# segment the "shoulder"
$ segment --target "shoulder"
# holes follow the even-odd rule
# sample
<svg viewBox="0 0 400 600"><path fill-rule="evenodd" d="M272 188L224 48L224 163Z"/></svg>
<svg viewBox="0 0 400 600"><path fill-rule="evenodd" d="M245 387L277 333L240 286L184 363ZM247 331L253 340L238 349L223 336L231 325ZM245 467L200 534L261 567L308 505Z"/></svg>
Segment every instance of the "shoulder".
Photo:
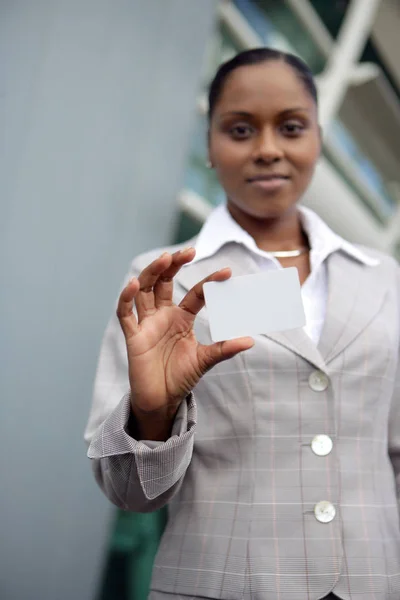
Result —
<svg viewBox="0 0 400 600"><path fill-rule="evenodd" d="M366 255L371 258L376 259L378 262L377 266L371 269L371 274L376 273L377 278L382 282L386 282L388 286L397 289L397 295L400 303L400 267L399 263L394 256L379 250L358 244L353 244Z"/></svg>
<svg viewBox="0 0 400 600"><path fill-rule="evenodd" d="M177 244L164 247L156 248L141 254L137 256L132 260L131 265L131 272L136 273L140 272L153 261L164 253L167 252L172 254L173 253L189 246L194 246L196 242L197 236L184 242Z"/></svg>
<svg viewBox="0 0 400 600"><path fill-rule="evenodd" d="M400 270L400 266L397 260L391 255L387 253L377 249L359 244L353 244L357 248L367 256L378 261L380 266L384 268L393 269L398 271Z"/></svg>

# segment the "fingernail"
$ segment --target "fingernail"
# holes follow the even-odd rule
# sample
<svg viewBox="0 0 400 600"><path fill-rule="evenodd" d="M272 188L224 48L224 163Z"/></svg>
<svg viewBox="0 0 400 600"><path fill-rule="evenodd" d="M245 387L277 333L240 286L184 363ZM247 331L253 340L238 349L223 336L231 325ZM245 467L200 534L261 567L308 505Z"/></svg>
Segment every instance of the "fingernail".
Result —
<svg viewBox="0 0 400 600"><path fill-rule="evenodd" d="M185 253L189 251L194 250L194 247L192 246L188 246L190 247L187 247L182 250L181 249L181 253Z"/></svg>

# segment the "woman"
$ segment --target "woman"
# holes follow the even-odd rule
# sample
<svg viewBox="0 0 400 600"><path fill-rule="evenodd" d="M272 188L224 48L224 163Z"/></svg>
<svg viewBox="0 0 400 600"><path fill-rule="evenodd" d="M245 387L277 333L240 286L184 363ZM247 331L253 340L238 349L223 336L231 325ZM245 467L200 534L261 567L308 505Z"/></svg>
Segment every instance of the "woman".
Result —
<svg viewBox="0 0 400 600"><path fill-rule="evenodd" d="M219 69L209 91L209 158L226 192L227 205L216 209L190 246L151 252L136 259L119 301L117 315L108 326L101 354L92 411L86 434L97 481L111 501L125 510L151 511L169 503L169 520L154 566L151 596L153 600L205 598L264 600L314 600L325 598L392 600L400 599L400 540L396 478L400 483L399 269L392 257L354 246L337 236L312 212L297 205L310 183L321 149L316 89L309 69L294 56L263 48L241 53ZM293 266L298 268L307 320L305 329L211 344L202 289L205 281L224 281L232 275Z"/></svg>

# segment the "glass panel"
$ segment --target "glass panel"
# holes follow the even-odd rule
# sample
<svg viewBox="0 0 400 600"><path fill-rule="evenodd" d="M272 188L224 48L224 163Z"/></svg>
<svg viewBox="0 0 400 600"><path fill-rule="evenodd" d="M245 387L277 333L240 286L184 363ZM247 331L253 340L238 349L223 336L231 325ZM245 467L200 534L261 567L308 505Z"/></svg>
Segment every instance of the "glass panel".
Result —
<svg viewBox="0 0 400 600"><path fill-rule="evenodd" d="M175 239L174 243L181 243L185 242L189 240L199 233L202 223L193 218L182 211L179 216L178 222L175 234Z"/></svg>
<svg viewBox="0 0 400 600"><path fill-rule="evenodd" d="M309 0L331 34L335 39L339 31L347 10L349 4L349 0L330 0L328 3L327 0Z"/></svg>

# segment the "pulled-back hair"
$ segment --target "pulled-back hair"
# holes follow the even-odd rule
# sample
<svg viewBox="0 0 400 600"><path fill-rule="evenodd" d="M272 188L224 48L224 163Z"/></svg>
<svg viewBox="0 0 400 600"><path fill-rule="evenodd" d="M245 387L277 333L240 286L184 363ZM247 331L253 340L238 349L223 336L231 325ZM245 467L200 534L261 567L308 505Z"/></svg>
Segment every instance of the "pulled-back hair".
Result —
<svg viewBox="0 0 400 600"><path fill-rule="evenodd" d="M259 64L264 62L275 61L281 61L291 66L294 71L304 85L316 104L318 104L318 96L316 86L312 72L304 61L292 54L266 47L262 47L252 49L239 53L230 60L222 64L219 68L210 86L208 98L209 103L208 116L210 122L216 105L222 93L224 85L229 74L239 67Z"/></svg>

